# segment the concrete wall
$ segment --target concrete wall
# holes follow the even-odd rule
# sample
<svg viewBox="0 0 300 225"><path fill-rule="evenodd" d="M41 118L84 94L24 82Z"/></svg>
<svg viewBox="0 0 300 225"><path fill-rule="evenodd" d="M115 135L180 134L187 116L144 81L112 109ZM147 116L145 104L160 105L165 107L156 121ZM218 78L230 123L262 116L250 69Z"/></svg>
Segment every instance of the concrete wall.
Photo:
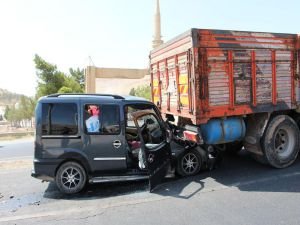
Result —
<svg viewBox="0 0 300 225"><path fill-rule="evenodd" d="M116 68L100 68L92 66L88 66L85 71L86 81L85 85L86 89L86 93L111 93L128 94L131 88L137 85L146 84L150 84L150 78L145 75L149 74L148 69L138 69Z"/></svg>
<svg viewBox="0 0 300 225"><path fill-rule="evenodd" d="M150 77L151 76L147 75L140 79L134 79L114 78L97 78L96 81L96 93L111 94L128 95L131 89L141 85L149 85L150 87Z"/></svg>

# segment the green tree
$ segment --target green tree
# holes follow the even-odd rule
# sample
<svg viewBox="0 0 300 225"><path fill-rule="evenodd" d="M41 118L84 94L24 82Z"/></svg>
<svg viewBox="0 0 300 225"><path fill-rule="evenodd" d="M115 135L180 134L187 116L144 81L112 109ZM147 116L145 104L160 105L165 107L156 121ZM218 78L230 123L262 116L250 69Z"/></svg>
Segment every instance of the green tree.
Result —
<svg viewBox="0 0 300 225"><path fill-rule="evenodd" d="M23 95L23 96L20 97L20 101L18 102L16 106L14 105L10 107L7 106L5 110L4 116L7 121L12 122L10 123L14 126L18 126L25 121L30 121L31 127L32 125L32 117L33 119L36 103L36 99L28 97Z"/></svg>
<svg viewBox="0 0 300 225"><path fill-rule="evenodd" d="M134 89L134 88L131 89L129 94L131 95L133 94L135 96L142 97L148 100L151 100L151 90L150 86L146 85L141 85Z"/></svg>
<svg viewBox="0 0 300 225"><path fill-rule="evenodd" d="M72 93L73 92L71 88L65 86L61 87L58 91L58 93Z"/></svg>
<svg viewBox="0 0 300 225"><path fill-rule="evenodd" d="M8 119L10 109L9 106L6 106L4 114L4 117L7 121Z"/></svg>
<svg viewBox="0 0 300 225"><path fill-rule="evenodd" d="M70 89L72 91L67 93L83 93L84 90L83 90L78 82L71 76L65 76L65 80L63 84L63 87L66 87Z"/></svg>
<svg viewBox="0 0 300 225"><path fill-rule="evenodd" d="M132 87L129 93L129 95L135 96L135 89L133 88Z"/></svg>
<svg viewBox="0 0 300 225"><path fill-rule="evenodd" d="M11 107L7 107L6 118L9 122L11 122L12 125L17 125L17 124L19 121L19 113L17 113L16 108L17 107L13 106Z"/></svg>
<svg viewBox="0 0 300 225"><path fill-rule="evenodd" d="M84 70L79 68L75 69L71 68L69 70L70 76L74 78L77 83L79 83L80 86L83 91L84 91L85 87L85 79Z"/></svg>
<svg viewBox="0 0 300 225"><path fill-rule="evenodd" d="M32 98L25 96L21 96L19 106L19 108L15 110L19 111L21 115L21 119L31 120L34 115L34 112L36 104L36 100L33 98Z"/></svg>
<svg viewBox="0 0 300 225"><path fill-rule="evenodd" d="M84 71L78 68L69 70L70 74L66 74L58 70L56 65L47 62L36 54L34 59L35 65L37 72L38 83L37 92L37 97L39 97L56 93L84 93Z"/></svg>
<svg viewBox="0 0 300 225"><path fill-rule="evenodd" d="M36 54L34 59L35 65L37 72L36 72L38 80L37 95L39 97L55 93L57 93L59 89L63 86L65 79L65 75L61 72L57 70L57 66L49 63Z"/></svg>

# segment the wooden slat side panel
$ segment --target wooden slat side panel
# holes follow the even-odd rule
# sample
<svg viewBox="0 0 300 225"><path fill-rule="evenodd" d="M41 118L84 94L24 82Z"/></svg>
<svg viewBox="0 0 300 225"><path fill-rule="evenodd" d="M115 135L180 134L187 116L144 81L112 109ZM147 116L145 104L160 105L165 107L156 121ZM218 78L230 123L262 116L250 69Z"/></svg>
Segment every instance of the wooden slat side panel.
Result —
<svg viewBox="0 0 300 225"><path fill-rule="evenodd" d="M159 80L158 76L159 70L157 66L157 64L156 64L152 66L152 94L153 98L152 100L156 105L160 105L160 99L159 84Z"/></svg>
<svg viewBox="0 0 300 225"><path fill-rule="evenodd" d="M213 106L228 105L229 103L229 80L228 75L229 71L228 64L226 63L228 59L228 55L227 52L223 52L210 50L208 52L207 50L208 70L208 91L209 105Z"/></svg>
<svg viewBox="0 0 300 225"><path fill-rule="evenodd" d="M165 61L161 61L163 62L159 62L160 77L161 87L161 106L163 107L167 107L167 93L168 81L167 72L165 64Z"/></svg>
<svg viewBox="0 0 300 225"><path fill-rule="evenodd" d="M277 62L276 65L276 72L277 92L277 97L278 101L290 102L292 101L291 96L292 81L291 72L291 64L290 57L291 53L290 51L289 56L287 55L284 56L286 61ZM278 56L278 53L275 55Z"/></svg>
<svg viewBox="0 0 300 225"><path fill-rule="evenodd" d="M168 68L169 74L169 86L167 87L167 91L170 95L170 107L172 108L176 108L177 106L177 89L176 78L175 61L174 56L173 58L167 59Z"/></svg>
<svg viewBox="0 0 300 225"><path fill-rule="evenodd" d="M251 91L252 85L251 78L252 74L251 55L251 51L249 50L235 50L237 51L233 51L233 67L234 71L233 72L234 84L235 104L246 104L244 103L250 104L251 100Z"/></svg>
<svg viewBox="0 0 300 225"><path fill-rule="evenodd" d="M188 67L187 60L187 54L183 54L185 55L180 55L178 58L179 76L179 86L180 100L180 106L187 110L189 105L188 86L188 70L187 65Z"/></svg>

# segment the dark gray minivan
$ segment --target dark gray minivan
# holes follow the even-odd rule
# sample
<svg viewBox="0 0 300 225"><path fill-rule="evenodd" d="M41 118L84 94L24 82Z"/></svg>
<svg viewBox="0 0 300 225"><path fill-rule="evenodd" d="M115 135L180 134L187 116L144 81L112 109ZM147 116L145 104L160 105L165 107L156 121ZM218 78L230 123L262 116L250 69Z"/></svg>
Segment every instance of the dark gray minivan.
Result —
<svg viewBox="0 0 300 225"><path fill-rule="evenodd" d="M114 95L86 94L55 94L40 98L36 108L36 128L33 177L48 181L54 181L61 192L69 194L80 192L87 183L94 183L131 180L149 179L150 190L154 189L164 178L169 168L171 159L170 143L171 135L164 123L156 106L152 103L141 98L129 96L125 97Z"/></svg>

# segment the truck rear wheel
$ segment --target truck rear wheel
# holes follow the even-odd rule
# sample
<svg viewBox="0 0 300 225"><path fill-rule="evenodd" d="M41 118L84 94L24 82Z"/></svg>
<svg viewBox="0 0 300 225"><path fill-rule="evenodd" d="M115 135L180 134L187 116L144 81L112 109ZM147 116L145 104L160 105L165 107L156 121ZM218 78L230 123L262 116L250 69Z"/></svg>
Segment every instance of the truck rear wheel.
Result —
<svg viewBox="0 0 300 225"><path fill-rule="evenodd" d="M284 168L289 166L296 160L299 150L299 129L297 125L294 120L290 117L286 115L280 115L273 118L269 124L262 139L262 147L266 161L272 166L276 168Z"/></svg>
<svg viewBox="0 0 300 225"><path fill-rule="evenodd" d="M201 156L197 150L193 149L193 150L183 152L178 158L177 164L176 171L179 175L183 177L187 176L191 176L196 174L200 171L202 164Z"/></svg>

